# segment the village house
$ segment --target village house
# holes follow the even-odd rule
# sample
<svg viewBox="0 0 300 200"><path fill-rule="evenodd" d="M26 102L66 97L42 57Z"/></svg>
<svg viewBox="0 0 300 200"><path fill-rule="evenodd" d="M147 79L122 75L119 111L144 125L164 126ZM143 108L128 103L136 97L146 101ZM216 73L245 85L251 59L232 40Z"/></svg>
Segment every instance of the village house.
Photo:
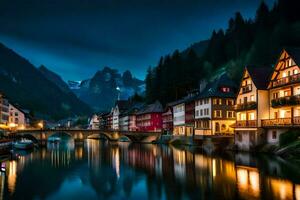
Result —
<svg viewBox="0 0 300 200"><path fill-rule="evenodd" d="M120 117L120 130L123 131L135 131L137 130L136 119L136 113L145 105L142 103L133 103L128 109L128 110L123 113Z"/></svg>
<svg viewBox="0 0 300 200"><path fill-rule="evenodd" d="M235 122L235 114L234 107L236 95L236 86L232 80L226 75L228 74L223 74L212 82L207 84L205 87L202 84L200 87L200 94L196 97L195 102L195 135L233 135L235 130L231 127Z"/></svg>
<svg viewBox="0 0 300 200"><path fill-rule="evenodd" d="M279 140L279 136L286 131L291 128L300 128L300 70L298 64L300 61L300 49L294 48L285 48L281 53L274 67L273 73L272 73L268 87L269 93L269 119L265 120L262 120L262 125L267 131L267 143L272 144L278 144Z"/></svg>
<svg viewBox="0 0 300 200"><path fill-rule="evenodd" d="M168 104L167 104L163 113L162 114L163 131L166 133L172 134L173 132L173 107Z"/></svg>
<svg viewBox="0 0 300 200"><path fill-rule="evenodd" d="M98 114L93 114L91 118L89 120L89 124L88 128L94 130L99 129L100 127L100 115Z"/></svg>
<svg viewBox="0 0 300 200"><path fill-rule="evenodd" d="M9 118L9 102L7 98L2 94L0 94L0 128L8 128Z"/></svg>
<svg viewBox="0 0 300 200"><path fill-rule="evenodd" d="M127 110L128 106L128 101L126 100L120 100L116 101L115 105L112 110L113 115L112 128L114 130L119 130L120 128L119 124L120 116L121 114Z"/></svg>
<svg viewBox="0 0 300 200"><path fill-rule="evenodd" d="M162 116L163 108L160 102L156 101L156 102L152 104L146 105L136 113L136 123L138 131L149 132L161 132L162 130Z"/></svg>
<svg viewBox="0 0 300 200"><path fill-rule="evenodd" d="M235 144L239 150L250 150L256 146L265 143L265 131L262 127L261 120L268 119L269 117L269 99L268 84L270 75L272 70L270 67L246 66L244 70L237 98L235 107L236 113L235 134Z"/></svg>
<svg viewBox="0 0 300 200"><path fill-rule="evenodd" d="M25 129L28 124L26 120L26 113L21 109L17 107L17 106L10 103L9 104L9 126L10 128Z"/></svg>
<svg viewBox="0 0 300 200"><path fill-rule="evenodd" d="M198 92L199 91L192 91L185 97L177 101L170 103L173 109L173 135L177 135L192 136L194 132L194 123L195 103L194 99Z"/></svg>

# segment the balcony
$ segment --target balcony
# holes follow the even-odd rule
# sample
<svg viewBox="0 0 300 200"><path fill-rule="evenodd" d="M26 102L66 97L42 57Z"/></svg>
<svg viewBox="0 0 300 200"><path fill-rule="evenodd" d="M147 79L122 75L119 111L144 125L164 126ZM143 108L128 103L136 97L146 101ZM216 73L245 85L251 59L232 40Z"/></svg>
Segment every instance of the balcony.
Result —
<svg viewBox="0 0 300 200"><path fill-rule="evenodd" d="M292 118L280 118L276 119L272 119L266 120L262 120L262 126L265 127L275 127L290 126L292 125Z"/></svg>
<svg viewBox="0 0 300 200"><path fill-rule="evenodd" d="M245 86L242 86L241 89L243 94L246 93L253 91L252 90L252 86L253 85L249 84Z"/></svg>
<svg viewBox="0 0 300 200"><path fill-rule="evenodd" d="M275 99L274 99L271 101L272 107L278 107L287 106L300 105L300 95L295 95L297 96L288 96Z"/></svg>
<svg viewBox="0 0 300 200"><path fill-rule="evenodd" d="M300 72L299 74L295 74L290 76L279 79L273 82L273 87L278 87L283 86L289 84L300 82Z"/></svg>
<svg viewBox="0 0 300 200"><path fill-rule="evenodd" d="M237 128L253 128L257 127L257 120L245 120L241 121L236 121L236 123L234 127Z"/></svg>
<svg viewBox="0 0 300 200"><path fill-rule="evenodd" d="M252 110L256 109L257 107L257 102L246 102L248 103L239 104L235 105L234 108L236 111Z"/></svg>

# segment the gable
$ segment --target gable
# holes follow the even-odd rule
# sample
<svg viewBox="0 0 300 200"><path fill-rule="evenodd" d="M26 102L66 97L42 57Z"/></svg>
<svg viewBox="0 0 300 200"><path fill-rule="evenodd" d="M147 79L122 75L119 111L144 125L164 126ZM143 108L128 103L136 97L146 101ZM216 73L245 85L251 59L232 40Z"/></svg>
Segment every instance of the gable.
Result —
<svg viewBox="0 0 300 200"><path fill-rule="evenodd" d="M279 80L285 81L284 78L297 74L300 72L299 66L296 63L294 58L284 49L281 53L275 65L268 88L270 88L276 86L276 82L281 81Z"/></svg>

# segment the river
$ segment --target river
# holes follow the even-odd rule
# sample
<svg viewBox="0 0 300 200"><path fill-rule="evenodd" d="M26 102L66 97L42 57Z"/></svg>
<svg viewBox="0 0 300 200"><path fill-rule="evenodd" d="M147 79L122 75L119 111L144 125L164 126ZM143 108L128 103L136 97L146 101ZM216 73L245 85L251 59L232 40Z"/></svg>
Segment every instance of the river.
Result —
<svg viewBox="0 0 300 200"><path fill-rule="evenodd" d="M230 152L212 153L189 147L177 147L148 144L112 143L101 140L87 140L82 144L76 144L70 140L57 144L48 144L47 148L43 148L29 152L16 152L12 158L1 162L0 191L0 199L65 199L79 200L88 199L128 199L145 200L168 199L172 200L181 199L300 199L300 172L299 168L277 157L271 157L264 155L256 156L244 153L235 154Z"/></svg>

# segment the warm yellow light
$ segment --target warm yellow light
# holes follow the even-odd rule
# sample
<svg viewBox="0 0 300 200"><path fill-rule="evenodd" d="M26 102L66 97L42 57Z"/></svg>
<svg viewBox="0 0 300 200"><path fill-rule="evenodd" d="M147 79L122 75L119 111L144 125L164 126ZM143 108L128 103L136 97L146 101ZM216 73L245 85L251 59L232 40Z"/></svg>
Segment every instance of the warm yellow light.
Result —
<svg viewBox="0 0 300 200"><path fill-rule="evenodd" d="M21 125L17 128L20 130L24 130L25 128L25 126L23 125Z"/></svg>
<svg viewBox="0 0 300 200"><path fill-rule="evenodd" d="M9 125L7 125L11 128L13 128L17 126L17 124L13 123L9 123Z"/></svg>
<svg viewBox="0 0 300 200"><path fill-rule="evenodd" d="M38 125L40 128L43 128L43 122L39 122Z"/></svg>

